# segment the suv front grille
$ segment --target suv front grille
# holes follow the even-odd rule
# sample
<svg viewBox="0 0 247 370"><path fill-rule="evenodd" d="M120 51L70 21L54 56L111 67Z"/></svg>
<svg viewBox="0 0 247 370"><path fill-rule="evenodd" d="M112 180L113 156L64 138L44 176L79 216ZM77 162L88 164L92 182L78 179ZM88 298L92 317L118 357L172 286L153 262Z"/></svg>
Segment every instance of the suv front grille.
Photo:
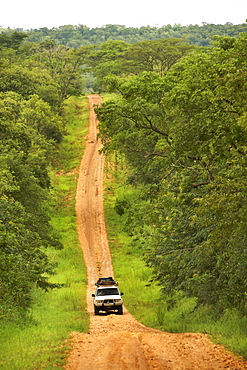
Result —
<svg viewBox="0 0 247 370"><path fill-rule="evenodd" d="M114 300L112 299L108 299L103 301L105 302L103 303L114 303Z"/></svg>

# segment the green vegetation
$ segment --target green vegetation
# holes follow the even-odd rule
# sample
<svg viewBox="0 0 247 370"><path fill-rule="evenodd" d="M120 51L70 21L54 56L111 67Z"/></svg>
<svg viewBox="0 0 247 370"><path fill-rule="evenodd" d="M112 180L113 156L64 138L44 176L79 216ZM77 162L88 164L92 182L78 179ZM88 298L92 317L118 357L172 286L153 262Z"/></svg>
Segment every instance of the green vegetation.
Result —
<svg viewBox="0 0 247 370"><path fill-rule="evenodd" d="M234 26L230 24L215 27L205 24L202 26L147 28L138 29L139 36L119 37L118 32L126 33L123 26L107 26L95 32L95 39L85 40L90 31L85 27L64 26L57 30L35 30L26 33L3 30L0 36L0 291L0 317L2 328L1 365L13 368L51 367L51 363L61 366L65 348L61 343L72 330L86 330L87 322L85 311L85 272L76 233L74 204L77 174L84 138L84 132L80 122L87 123L86 102L81 93L91 91L108 92L106 101L97 111L100 121L100 133L106 154L114 154L111 176L116 176L107 185L110 203L106 205L110 240L117 277L126 293L125 302L130 311L145 324L170 331L199 331L209 333L234 350L246 357L247 273L246 176L246 125L247 109L246 33L235 34L246 30L246 25ZM65 39L69 40L70 31L80 32L80 41L62 41L56 42L56 31L62 32ZM133 284L140 293L136 301Z"/></svg>
<svg viewBox="0 0 247 370"><path fill-rule="evenodd" d="M17 29L14 31L27 34L27 42L39 42L46 41L50 39L54 40L59 44L74 48L78 48L84 46L99 44L109 40L120 40L131 44L137 42L147 40L155 40L167 38L185 38L191 44L202 46L208 46L212 40L214 35L236 37L241 32L246 32L247 24L234 25L230 23L222 24L215 24L203 23L203 25L196 25L181 26L179 23L172 26L170 24L159 27L144 26L137 28L114 24L109 24L102 27L94 28L90 28L85 25L62 25L58 28L54 27L51 30L45 27L38 29L22 30L24 29ZM8 35L15 30L0 28L0 32Z"/></svg>
<svg viewBox="0 0 247 370"><path fill-rule="evenodd" d="M67 134L61 144L58 154L54 157L52 170L50 174L52 181L52 197L49 203L49 213L51 217L51 223L56 231L63 246L63 250L55 251L49 247L46 252L51 263L56 264L55 273L48 281L61 284L62 288L58 289L53 289L47 292L39 288L32 288L31 293L33 304L26 313L25 318L14 322L3 320L0 332L1 349L0 368L4 370L35 369L50 369L54 367L62 369L65 362L66 354L69 347L69 334L73 331L88 332L89 319L86 309L86 273L83 260L83 255L79 244L76 226L75 203L75 195L77 183L77 176L82 154L83 145L88 123L87 98L73 98L66 102L66 116L68 120Z"/></svg>
<svg viewBox="0 0 247 370"><path fill-rule="evenodd" d="M124 303L131 314L144 325L172 333L187 332L199 332L208 334L215 342L223 345L231 351L247 359L247 318L236 309L226 309L223 314L218 313L217 307L211 305L198 305L197 297L186 297L182 291L174 291L169 294L162 293L161 285L153 279L153 272L145 261L145 248L139 235L135 234L141 219L140 212L141 203L140 202L142 189L137 189L131 185L126 183L126 179L129 172L123 159L119 155L115 156L109 155L106 164L106 170L107 178L105 182L105 209L107 228L115 276L124 294ZM143 239L147 236L143 235Z"/></svg>
<svg viewBox="0 0 247 370"><path fill-rule="evenodd" d="M155 277L161 284L164 292L170 293L175 289L184 291L186 295L198 297L198 304L214 304L220 313L229 308L239 309L242 313L246 314L246 263L242 257L246 252L245 204L246 200L246 93L244 89L246 74L245 54L246 34L237 39L232 39L232 45L226 48L217 43L220 47L192 52L171 67L164 77L156 72L143 72L136 76L124 78L115 77L108 80L111 90L120 92L114 99L107 101L98 111L100 122L100 131L105 150L111 151L118 148L132 169L128 181L137 187L142 186L142 198L138 197L139 214L127 203L122 202L123 210L127 209L131 215L127 221L128 228L135 217L141 214L142 225L136 225L135 232L145 245L147 263L155 270Z"/></svg>
<svg viewBox="0 0 247 370"><path fill-rule="evenodd" d="M143 259L153 272L151 280L161 287L161 307L158 311L160 323L163 314L165 322L169 317L169 325L162 325L163 330L193 330L194 317L207 317L208 322L195 327L199 331L231 335L231 339L242 354L246 356L246 332L242 325L246 320L247 269L246 258L246 147L246 60L246 34L242 34L238 39L225 37L215 38L214 47L194 50L181 58L163 75L159 70L142 72L134 76L108 76L106 80L110 91L115 92L112 99L108 99L97 111L100 122L100 132L106 153L118 152L118 159L123 157L129 169L124 182L133 189L129 196L130 189L116 196L115 209L121 220L122 229L130 239L127 244L130 250L135 244L136 256L143 255ZM229 327L235 324L237 331L236 338L224 324L226 317L235 317L229 321ZM177 309L176 320L171 320L169 310ZM179 325L177 315L184 319ZM169 304L162 302L168 298ZM216 330L211 328L212 321Z"/></svg>
<svg viewBox="0 0 247 370"><path fill-rule="evenodd" d="M0 37L1 58L0 63L0 191L0 320L1 353L0 367L4 369L19 369L50 368L62 364L65 351L64 341L72 330L87 331L88 319L85 309L85 292L86 280L82 254L79 247L76 229L75 208L76 175L81 159L84 134L88 123L88 115L85 101L68 100L70 95L81 95L82 79L81 68L84 58L82 50L71 51L64 47L58 47L52 42L26 47L22 44L25 35L18 33ZM74 151L67 150L75 141Z"/></svg>
<svg viewBox="0 0 247 370"><path fill-rule="evenodd" d="M34 45L28 48L23 45L24 34L15 33L0 38L1 57L0 62L0 83L1 87L0 96L0 198L0 284L0 316L2 320L25 316L32 303L31 291L35 285L47 291L60 285L50 281L48 277L53 275L55 266L48 257L47 250L51 247L55 249L61 249L62 245L55 230L51 225L48 209L51 192L51 180L49 174L49 169L59 146L66 134L67 115L65 113L64 102L71 95L80 95L82 87L81 64L84 63L85 49L70 50L64 46L58 47L52 41Z"/></svg>

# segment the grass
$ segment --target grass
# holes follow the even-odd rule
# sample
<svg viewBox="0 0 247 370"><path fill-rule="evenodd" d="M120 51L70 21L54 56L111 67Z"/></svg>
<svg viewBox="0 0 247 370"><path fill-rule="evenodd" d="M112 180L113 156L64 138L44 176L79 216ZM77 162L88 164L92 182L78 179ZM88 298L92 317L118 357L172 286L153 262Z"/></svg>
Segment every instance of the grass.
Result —
<svg viewBox="0 0 247 370"><path fill-rule="evenodd" d="M9 323L0 328L1 353L0 358L0 369L7 370L26 370L43 369L48 370L56 368L63 369L69 348L69 334L74 331L87 332L89 325L89 316L86 310L86 273L82 251L79 244L76 228L75 199L78 171L83 151L88 122L88 111L87 98L74 98L67 101L66 112L68 118L67 133L59 151L53 162L54 168L50 171L53 185L52 198L50 205L51 222L59 235L64 248L58 251L54 250L46 251L51 261L57 263L56 274L48 280L65 285L61 288L46 292L36 288L33 291L33 300L34 304L31 310L27 313L25 322Z"/></svg>
<svg viewBox="0 0 247 370"><path fill-rule="evenodd" d="M106 162L105 197L105 210L107 230L109 239L115 276L119 283L120 288L124 293L124 301L125 305L131 314L138 320L147 326L174 333L183 332L199 332L208 334L215 342L223 345L232 352L247 359L247 317L242 315L236 310L227 310L221 316L215 311L214 307L206 306L197 306L197 299L185 297L181 292L176 292L171 296L166 296L162 294L158 285L152 282L152 270L146 265L143 257L144 251L139 249L137 244L133 243L133 238L128 235L123 226L125 219L125 215L120 216L114 209L116 199L127 199L131 203L135 196L136 189L131 189L130 185L126 186L125 181L126 177L124 165L118 160L117 164L114 157L109 157ZM134 225L131 233L135 235Z"/></svg>

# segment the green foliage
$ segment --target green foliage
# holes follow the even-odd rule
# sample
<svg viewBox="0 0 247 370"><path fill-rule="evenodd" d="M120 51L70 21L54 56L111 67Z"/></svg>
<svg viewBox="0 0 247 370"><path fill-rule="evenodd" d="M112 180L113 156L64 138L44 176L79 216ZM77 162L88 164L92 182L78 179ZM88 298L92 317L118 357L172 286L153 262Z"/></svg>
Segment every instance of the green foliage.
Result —
<svg viewBox="0 0 247 370"><path fill-rule="evenodd" d="M62 289L52 289L47 292L32 286L30 297L33 305L28 310L24 310L22 320L17 320L17 314L13 305L4 313L8 316L1 317L0 338L1 351L0 368L5 370L14 369L50 369L54 367L60 370L64 368L67 355L70 346L69 335L73 331L88 332L89 316L86 310L86 274L81 247L78 242L78 237L76 227L75 202L75 195L77 183L77 172L81 159L81 154L88 123L88 115L87 100L75 99L67 100L65 112L67 119L67 130L68 134L60 145L58 153L53 158L54 167L51 171L50 176L52 184L52 196L49 201L48 207L52 226L59 235L60 240L64 247L61 251L53 248L46 248L46 253L50 264L57 264L55 270L56 274L49 277L49 283L63 285ZM10 270L9 279L13 278L14 287L16 295L22 288L15 273L17 268L21 278L25 278L19 268L20 264L16 260L16 264L12 265ZM1 275L5 271L1 264ZM27 281L22 280L23 286ZM9 214L9 219L14 216Z"/></svg>
<svg viewBox="0 0 247 370"><path fill-rule="evenodd" d="M0 49L7 48L11 48L15 50L19 48L24 39L28 37L27 33L15 31L9 35L2 33L0 35Z"/></svg>
<svg viewBox="0 0 247 370"><path fill-rule="evenodd" d="M58 87L60 102L59 100L60 106L66 98L72 95L76 96L81 94L83 86L82 69L83 65L86 63L89 52L92 48L88 47L82 47L76 50L65 47L66 46L57 45L54 40L48 40L42 42L36 47L36 51L33 57L33 59L47 69ZM85 72L87 70L84 65Z"/></svg>
<svg viewBox="0 0 247 370"><path fill-rule="evenodd" d="M54 285L47 282L47 276L53 273L53 264L49 262L44 250L48 245L59 249L60 245L50 224L46 209L50 181L47 168L48 164L48 151L50 145L46 138L35 125L35 119L40 128L43 120L48 124L46 114L51 108L37 97L32 97L26 102L20 95L13 92L7 93L1 93L0 110L1 124L0 122L1 148L0 164L1 180L0 200L1 216L0 224L1 278L1 299L0 304L3 309L2 314L6 315L7 309L24 311L30 306L31 300L30 292L35 283L45 289ZM38 114L39 104L42 108L42 114ZM27 109L32 119L27 118ZM31 105L35 101L34 106Z"/></svg>
<svg viewBox="0 0 247 370"><path fill-rule="evenodd" d="M182 26L179 24L172 25L168 24L161 27L142 26L137 28L131 27L127 27L123 25L113 24L107 24L102 27L90 28L85 25L63 25L49 29L45 27L38 29L34 29L26 30L25 32L28 36L27 42L39 42L51 39L55 40L58 43L69 47L78 48L82 46L85 46L97 44L110 40L120 40L131 44L137 42L147 40L154 40L168 38L186 38L190 44L193 44L201 46L208 46L215 35L235 37L241 32L246 32L246 23L235 25L231 23L221 24L215 24L203 23L203 25L192 25ZM14 31L10 29L0 29L4 35L9 35ZM18 29L17 32L22 32L22 29Z"/></svg>
<svg viewBox="0 0 247 370"><path fill-rule="evenodd" d="M154 270L154 278L160 283L165 294L171 294L175 291L182 291L187 297L196 297L199 305L214 305L219 312L234 308L246 315L247 267L245 260L246 248L246 103L246 35L242 34L238 39L218 38L216 47L195 51L180 59L163 77L154 72L144 72L138 75L126 78L108 77L108 81L111 91L117 91L117 95L97 110L100 121L100 131L105 151L117 150L123 155L131 169L128 181L138 187L143 185L142 196L139 200L139 212L134 204L126 203L126 199L119 199L116 205L130 235L136 234L136 237L146 250L146 260ZM133 213L132 217L125 217Z"/></svg>
<svg viewBox="0 0 247 370"><path fill-rule="evenodd" d="M1 55L1 66L0 79L1 83L0 102L0 172L1 176L0 183L0 262L1 266L0 283L1 296L0 301L2 320L15 320L18 316L25 317L32 303L32 291L35 285L45 290L61 286L55 282L48 281L48 277L54 274L55 263L49 260L47 253L48 248L61 249L61 244L52 226L48 213L49 191L51 182L48 170L57 145L63 140L65 119L61 118L61 104L70 92L80 91L79 86L79 78L80 61L84 54L80 49L74 52L66 50L55 52L55 46L52 42L49 49L56 71L55 75L61 74L57 81L52 72L42 60L44 50L33 46L33 53L22 53L20 45L23 35L19 34L6 37ZM64 64L64 80L62 80L61 62Z"/></svg>
<svg viewBox="0 0 247 370"><path fill-rule="evenodd" d="M2 92L13 91L20 94L26 99L35 94L45 101L50 104L53 110L61 112L62 102L71 95L80 95L84 86L84 82L82 72L88 72L86 64L91 47L82 47L78 49L74 49L59 45L52 40L48 40L37 44L19 45L18 51L12 48L12 44L2 49L0 68L0 83ZM10 36L6 36L8 39L12 37L12 33Z"/></svg>
<svg viewBox="0 0 247 370"><path fill-rule="evenodd" d="M91 62L94 67L94 74L96 78L96 82L94 88L100 91L105 88L105 84L104 80L105 76L109 74L120 75L123 73L124 67L124 57L126 51L130 45L123 41L116 41L110 40L100 44L97 48L91 52L90 57Z"/></svg>
<svg viewBox="0 0 247 370"><path fill-rule="evenodd" d="M166 73L177 60L191 51L194 48L181 39L163 39L159 40L142 41L132 44L132 45L122 41L112 40L104 42L94 49L90 55L94 68L96 80L95 87L100 91L106 89L108 75L117 76L123 76L137 74L144 71L155 72L162 76Z"/></svg>
<svg viewBox="0 0 247 370"><path fill-rule="evenodd" d="M9 62L6 61L0 71L1 92L13 91L20 94L25 98L28 98L31 94L36 94L42 98L43 100L56 107L59 103L59 87L52 78L49 72L43 68L40 64L34 63L30 63L29 66L17 64L18 65L13 65L13 61Z"/></svg>
<svg viewBox="0 0 247 370"><path fill-rule="evenodd" d="M157 74L153 72L144 72L141 74L132 78L118 79L114 77L109 77L108 80L112 90L120 91L121 95L114 100L110 100L104 103L103 114L101 109L97 110L100 121L99 127L105 150L119 148L120 152L124 154L128 162L133 163L136 170L133 174L133 182L135 177L144 182L148 182L152 183L157 181L157 177L163 176L160 165L164 156L164 149L160 150L157 146L158 137L163 137L163 141L169 146L168 138L166 132L160 128L160 122L164 121L165 115L160 103L163 96L165 87L162 78ZM154 167L152 172L150 166Z"/></svg>
<svg viewBox="0 0 247 370"><path fill-rule="evenodd" d="M172 290L170 294L161 291L162 284L153 280L152 268L148 267L144 262L145 247L147 239L152 239L156 224L160 221L155 216L152 224L147 225L147 219L143 212L147 212L145 205L149 202L141 196L141 189L125 184L126 177L129 171L126 167L124 160L117 155L111 155L106 162L106 176L105 207L107 230L109 238L115 275L124 294L124 302L129 312L142 323L147 326L174 333L189 332L199 332L208 334L213 339L235 353L247 358L246 316L236 309L227 309L222 313L217 306L206 304L198 304L198 298L186 296L183 291ZM116 206L120 204L125 212L120 215ZM142 229L142 235L140 235L139 229Z"/></svg>
<svg viewBox="0 0 247 370"><path fill-rule="evenodd" d="M150 71L159 73L162 76L183 56L187 54L192 48L192 46L187 44L183 39L175 38L171 38L167 39L155 40L146 40L141 42L137 42L130 46L126 53L125 57L127 61L128 68L131 73L139 73L143 71Z"/></svg>

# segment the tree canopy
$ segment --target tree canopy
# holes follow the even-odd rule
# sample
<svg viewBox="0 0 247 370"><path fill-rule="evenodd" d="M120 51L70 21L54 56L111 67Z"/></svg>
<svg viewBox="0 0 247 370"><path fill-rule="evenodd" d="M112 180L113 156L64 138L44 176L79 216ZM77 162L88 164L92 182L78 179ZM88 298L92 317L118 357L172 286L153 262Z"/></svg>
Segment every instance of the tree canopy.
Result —
<svg viewBox="0 0 247 370"><path fill-rule="evenodd" d="M82 94L85 84L90 91L108 91L114 94L97 111L103 151L118 151L127 163L129 174L128 181L139 193L138 200L116 199L116 210L124 220L123 225L141 246L146 262L154 270L154 278L168 295L178 291L188 296L196 297L198 304L215 306L219 312L232 307L246 313L247 272L246 255L246 179L247 106L246 33L234 34L236 30L245 29L244 25L235 28L229 24L218 28L205 24L203 28L192 26L185 28L193 33L207 30L210 34L210 46L195 46L181 26L167 26L160 29L148 27L139 29L138 34L132 29L114 25L92 31L85 27L63 26L59 30L67 41L55 42L50 36L58 35L57 30L40 29L26 34L4 32L0 38L1 57L0 62L0 226L0 305L3 313L10 309L25 310L30 306L31 290L35 285L48 289L51 285L48 278L54 269L46 254L46 248L61 248L60 243L52 229L47 211L50 183L48 168L53 154L66 133L66 124L63 114L63 103L69 96ZM81 38L73 49L69 44L70 35L79 32ZM224 36L212 36L216 29L229 33Z"/></svg>
<svg viewBox="0 0 247 370"><path fill-rule="evenodd" d="M91 28L85 25L63 25L50 29L46 27L38 29L31 29L27 30L19 29L14 30L8 29L0 29L1 33L8 34L14 32L23 32L27 34L26 42L39 42L46 41L50 39L55 40L57 44L61 44L73 48L80 48L81 46L98 45L106 41L113 40L120 40L131 44L146 40L155 40L167 38L185 38L189 44L200 46L209 46L212 40L215 35L223 36L236 37L242 32L246 32L247 27L246 23L237 25L236 26L229 22L225 24L217 24L203 23L202 25L192 24L185 26L178 24L173 25L168 24L161 27L142 26L138 28L115 24L108 24L101 27Z"/></svg>
<svg viewBox="0 0 247 370"><path fill-rule="evenodd" d="M58 47L52 42L30 45L28 49L22 42L26 35L19 33L15 33L7 36L3 34L0 40L1 49L0 68L0 201L0 318L10 318L12 313L19 314L25 312L31 304L31 291L36 286L46 289L60 286L49 282L49 275L54 274L54 265L49 259L46 252L47 248L62 248L61 244L51 225L47 209L50 195L49 191L51 183L49 175L49 167L54 154L65 133L65 120L63 116L63 101L72 94L77 95L82 93L82 75L81 70L85 55L85 49L71 50L65 47Z"/></svg>
<svg viewBox="0 0 247 370"><path fill-rule="evenodd" d="M141 186L145 199L141 221L145 226L147 235L143 237L143 227L139 227L139 238L146 246L146 261L154 270L154 276L159 282L165 292L170 293L179 290L190 296L198 297L198 304L213 304L220 310L234 307L245 312L246 308L245 302L247 289L247 264L243 257L246 253L246 149L246 61L246 34L242 34L238 39L216 38L214 47L203 49L196 49L178 60L164 75L153 71L141 72L138 76L120 77L112 76L107 79L110 90L116 92L115 98L107 101L97 110L100 121L100 133L106 150L118 150L123 154L131 169L129 181L137 186Z"/></svg>

